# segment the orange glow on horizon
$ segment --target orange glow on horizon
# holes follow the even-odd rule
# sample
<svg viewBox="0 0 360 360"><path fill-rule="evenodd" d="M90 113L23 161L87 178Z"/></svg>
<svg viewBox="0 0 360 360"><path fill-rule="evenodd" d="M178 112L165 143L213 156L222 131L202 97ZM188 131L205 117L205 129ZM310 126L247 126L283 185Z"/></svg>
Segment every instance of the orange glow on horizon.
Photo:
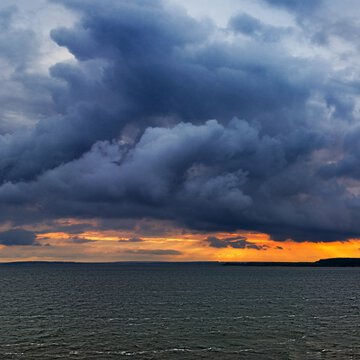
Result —
<svg viewBox="0 0 360 360"><path fill-rule="evenodd" d="M1 262L22 260L75 261L89 261L94 262L115 261L243 261L310 262L325 258L340 257L360 257L360 239L355 239L344 242L320 243L312 243L308 242L298 243L292 241L278 242L269 239L268 235L257 233L245 233L189 234L182 235L178 233L168 237L144 237L131 234L135 237L140 238L144 241L127 241L130 237L128 232L108 231L93 231L81 233L76 236L63 232L51 232L38 235L37 240L42 246L28 246L8 247L4 246L0 247ZM223 239L235 237L244 237L252 244L264 248L261 250L249 248L242 249L230 247L217 248L211 247L204 240L209 236L215 236L219 239Z"/></svg>

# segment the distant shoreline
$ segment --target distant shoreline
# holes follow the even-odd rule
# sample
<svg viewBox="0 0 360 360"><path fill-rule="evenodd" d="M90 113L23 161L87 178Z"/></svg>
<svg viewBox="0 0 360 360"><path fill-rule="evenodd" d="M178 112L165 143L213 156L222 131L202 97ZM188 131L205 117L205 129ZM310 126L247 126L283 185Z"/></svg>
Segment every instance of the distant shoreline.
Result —
<svg viewBox="0 0 360 360"><path fill-rule="evenodd" d="M221 265L228 266L242 266L247 267L256 266L265 267L269 266L284 267L360 267L360 258L331 258L327 259L321 259L317 261L313 262L225 262Z"/></svg>
<svg viewBox="0 0 360 360"><path fill-rule="evenodd" d="M227 262L205 261L176 262L156 261L130 261L108 262L87 262L65 261L22 261L6 262L0 263L0 266L11 266L54 265L72 265L79 266L86 265L99 266L144 265L211 265L228 266L251 267L360 267L360 258L332 258L328 259L323 259L313 262L238 262Z"/></svg>

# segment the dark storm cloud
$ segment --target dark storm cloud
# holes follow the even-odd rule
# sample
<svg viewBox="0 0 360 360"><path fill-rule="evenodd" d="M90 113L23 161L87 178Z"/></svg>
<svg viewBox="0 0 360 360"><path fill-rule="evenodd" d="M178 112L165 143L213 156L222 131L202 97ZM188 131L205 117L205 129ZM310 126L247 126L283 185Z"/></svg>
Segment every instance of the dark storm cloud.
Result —
<svg viewBox="0 0 360 360"><path fill-rule="evenodd" d="M37 244L36 241L36 233L29 231L21 229L15 229L6 231L0 233L0 243L1 245L10 246L32 246Z"/></svg>
<svg viewBox="0 0 360 360"><path fill-rule="evenodd" d="M215 117L220 121L229 121L235 114L250 119L260 119L259 115L274 112L279 119L279 131L286 131L288 119L284 115L285 109L298 108L308 95L308 84L298 83L288 78L286 72L292 72L294 67L307 67L306 62L278 55L265 48L230 46L225 43L214 43L204 46L211 33L213 25L196 21L178 9L167 9L157 1L145 6L143 2L122 2L106 1L106 5L87 1L64 1L66 5L83 13L82 21L73 29L57 29L52 32L53 39L60 45L68 48L78 60L79 64L58 64L51 69L54 85L51 89L54 107L63 114L39 122L33 131L14 135L2 145L4 155L1 166L4 180L33 179L42 172L78 157L89 149L94 142L119 136L124 126L130 123L143 128L157 121L172 122L180 119L201 121ZM273 128L268 119L264 118L264 127ZM313 82L309 76L305 81ZM62 81L63 87L57 82Z"/></svg>
<svg viewBox="0 0 360 360"><path fill-rule="evenodd" d="M246 237L232 237L228 238L220 239L214 236L210 236L205 239L205 243L207 243L210 247L217 248L225 248L229 247L237 249L246 249L263 250L267 250L269 246L263 245L257 245L247 240Z"/></svg>
<svg viewBox="0 0 360 360"><path fill-rule="evenodd" d="M334 70L331 64L316 57L297 57L282 44L282 38L291 33L287 29L274 27L246 14L234 16L225 32L227 37L230 30L247 36L236 36L232 42L215 36L219 30L212 22L192 18L182 9L161 1L122 1L58 0L57 2L77 12L79 19L73 28L58 28L51 32L52 39L72 53L77 61L58 63L50 69L50 76L37 81L32 77L21 76L21 83L33 89L35 94L47 93L51 101L51 116L40 118L34 128L0 136L0 221L12 221L16 224L54 220L59 217L102 218L104 223L145 218L167 220L179 226L198 231L232 231L240 229L265 232L278 242L290 238L296 241L326 241L343 240L360 235L358 200L345 183L337 178L354 171L357 156L355 151L356 133L358 85L348 76ZM296 10L311 7L310 2L267 1ZM227 246L251 246L238 240L228 242ZM346 161L350 170L344 170L341 161Z"/></svg>
<svg viewBox="0 0 360 360"><path fill-rule="evenodd" d="M347 239L351 239L359 237L358 232L354 231L339 230L335 228L330 230L314 228L288 228L284 226L280 226L278 227L273 227L268 232L273 240L277 241L281 241L292 240L299 242L306 241L321 242L326 241L326 242L339 241L346 241ZM291 232L291 236L289 235Z"/></svg>
<svg viewBox="0 0 360 360"><path fill-rule="evenodd" d="M48 233L49 231L54 232L63 232L72 235L76 238L78 235L87 231L93 231L98 229L99 228L90 223L69 224L65 224L59 225L58 223L50 221L43 224L42 224L45 228L46 229L38 232L39 233Z"/></svg>
<svg viewBox="0 0 360 360"><path fill-rule="evenodd" d="M129 250L123 251L128 254L142 255L146 255L165 256L178 256L183 254L180 251L168 249L155 249L151 250L143 249L139 249L135 250Z"/></svg>
<svg viewBox="0 0 360 360"><path fill-rule="evenodd" d="M37 203L39 207L51 213L94 217L99 215L99 205L103 217L150 217L173 220L192 228L202 230L234 230L238 228L261 230L269 233L273 226L272 222L280 220L289 230L298 223L305 227L308 223L319 221L324 228L335 225L312 210L317 199L310 197L298 205L295 200L298 195L312 187L312 173L304 173L303 166L307 166L309 146L313 148L322 144L321 137L313 136L313 142L302 149L302 159L286 159L286 142L290 149L299 149L297 142L292 145L292 139L283 140L260 135L259 130L244 121L233 119L226 127L213 120L201 125L181 123L172 128L148 128L136 145L130 150L115 142L100 142L94 145L92 150L79 159L63 165L45 173L34 182L5 183L0 189L0 198L11 207L15 198L18 204ZM293 165L289 165L290 160L297 160ZM309 215L304 219L303 211Z"/></svg>

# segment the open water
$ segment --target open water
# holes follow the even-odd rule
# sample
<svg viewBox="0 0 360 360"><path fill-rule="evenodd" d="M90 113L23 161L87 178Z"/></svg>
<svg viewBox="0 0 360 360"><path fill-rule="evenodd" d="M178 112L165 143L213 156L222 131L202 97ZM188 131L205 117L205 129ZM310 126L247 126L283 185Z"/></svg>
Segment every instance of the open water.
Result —
<svg viewBox="0 0 360 360"><path fill-rule="evenodd" d="M225 267L217 264L184 264L60 265L37 264L0 266L0 359L97 359L220 359L268 360L315 359L360 359L360 269L352 268Z"/></svg>

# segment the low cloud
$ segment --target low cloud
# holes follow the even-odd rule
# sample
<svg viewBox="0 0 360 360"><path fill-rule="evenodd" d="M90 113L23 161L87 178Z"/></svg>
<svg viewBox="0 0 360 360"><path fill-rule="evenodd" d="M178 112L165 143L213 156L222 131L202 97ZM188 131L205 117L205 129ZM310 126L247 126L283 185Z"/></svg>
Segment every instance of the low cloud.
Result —
<svg viewBox="0 0 360 360"><path fill-rule="evenodd" d="M36 241L36 233L34 232L21 229L14 229L6 231L0 233L0 243L1 245L10 246L29 246L38 245Z"/></svg>
<svg viewBox="0 0 360 360"><path fill-rule="evenodd" d="M216 248L228 248L243 249L266 250L269 248L267 245L258 245L249 241L244 237L241 236L237 237L232 237L220 239L220 238L213 236L209 236L204 240L206 244L211 247Z"/></svg>
<svg viewBox="0 0 360 360"><path fill-rule="evenodd" d="M76 237L69 238L68 241L69 242L76 244L84 244L93 242L96 240L92 240L76 236Z"/></svg>

